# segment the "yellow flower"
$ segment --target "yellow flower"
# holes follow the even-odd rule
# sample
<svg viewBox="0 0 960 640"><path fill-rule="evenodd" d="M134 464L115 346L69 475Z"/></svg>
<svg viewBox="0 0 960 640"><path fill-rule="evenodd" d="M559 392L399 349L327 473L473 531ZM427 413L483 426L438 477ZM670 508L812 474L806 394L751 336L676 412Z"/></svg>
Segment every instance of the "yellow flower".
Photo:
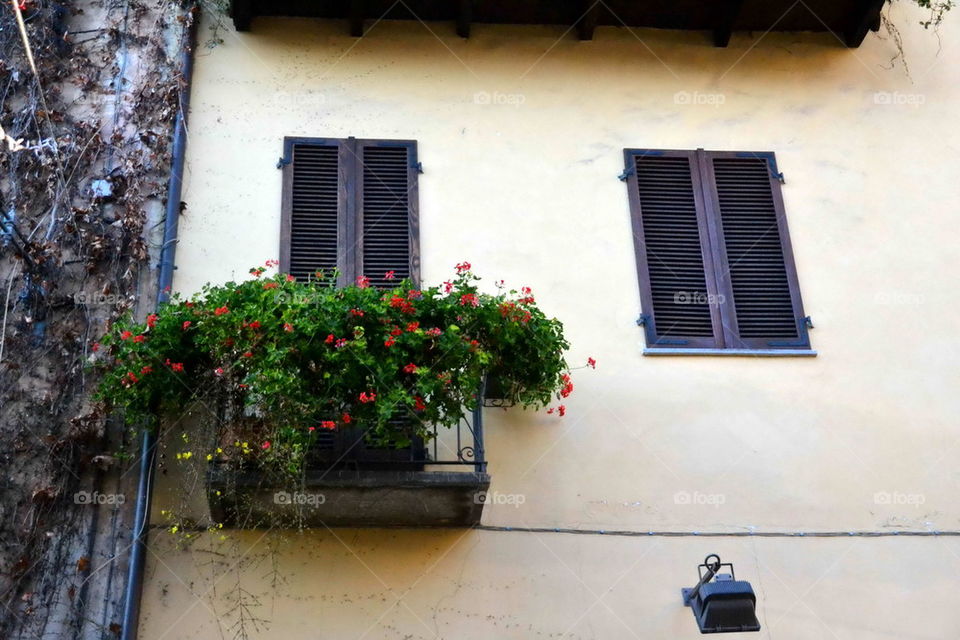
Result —
<svg viewBox="0 0 960 640"><path fill-rule="evenodd" d="M211 461L213 459L213 455L211 454L207 454L206 459L207 461Z"/></svg>
<svg viewBox="0 0 960 640"><path fill-rule="evenodd" d="M216 449L216 453L220 454L223 453L223 449L219 447Z"/></svg>
<svg viewBox="0 0 960 640"><path fill-rule="evenodd" d="M179 530L178 526L175 525L171 527L170 531L172 534L176 534Z"/></svg>

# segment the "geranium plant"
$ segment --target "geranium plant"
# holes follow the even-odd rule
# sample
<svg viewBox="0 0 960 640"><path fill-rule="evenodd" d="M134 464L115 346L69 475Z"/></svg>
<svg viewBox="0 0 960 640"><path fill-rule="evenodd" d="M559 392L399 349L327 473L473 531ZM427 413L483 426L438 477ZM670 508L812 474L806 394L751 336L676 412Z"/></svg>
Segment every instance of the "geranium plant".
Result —
<svg viewBox="0 0 960 640"><path fill-rule="evenodd" d="M369 438L402 446L415 437L428 438L431 426L453 426L480 401L481 383L492 369L506 382L513 400L527 407L542 407L569 394L572 386L563 353L568 347L560 321L547 317L538 307L530 289L506 290L501 283L497 294L482 293L468 263L457 264L455 277L440 285L420 290L404 279L391 289L373 288L362 275L353 286L334 288L334 274L319 273L305 282L280 274L266 278L266 268L277 266L273 261L251 270L251 280L206 286L188 300L175 295L143 324L128 318L116 323L98 346L98 362L105 370L98 397L132 424L170 410L181 410L193 400L206 400L222 414L216 422L233 430L208 456L257 458L261 462L275 459L291 471L301 468L315 439L325 430L360 426Z"/></svg>

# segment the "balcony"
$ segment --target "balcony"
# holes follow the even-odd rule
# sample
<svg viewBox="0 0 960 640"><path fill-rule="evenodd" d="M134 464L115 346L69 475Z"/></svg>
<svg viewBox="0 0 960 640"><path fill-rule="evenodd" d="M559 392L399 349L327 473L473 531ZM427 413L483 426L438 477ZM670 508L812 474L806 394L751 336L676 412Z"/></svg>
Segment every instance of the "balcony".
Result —
<svg viewBox="0 0 960 640"><path fill-rule="evenodd" d="M483 439L482 408L478 408L463 417L455 428L438 430L434 428L430 437L400 448L384 443L371 443L359 428L322 433L320 444L297 491L274 486L257 471L235 469L225 465L211 465L207 475L208 498L213 519L229 528L288 527L468 527L479 523L491 477L486 472Z"/></svg>
<svg viewBox="0 0 960 640"><path fill-rule="evenodd" d="M257 16L290 16L346 20L352 36L362 37L366 25L381 20L448 21L460 37L469 37L472 24L544 24L568 27L580 40L591 40L596 26L633 27L700 31L711 34L714 46L725 47L734 32L804 31L833 33L848 47L859 47L868 31L879 29L881 10L887 0L810 0L798 3L787 0L654 0L641 2L628 0L573 0L493 2L489 0L412 0L396 3L391 0L276 0L231 0L231 15L238 31L250 30Z"/></svg>

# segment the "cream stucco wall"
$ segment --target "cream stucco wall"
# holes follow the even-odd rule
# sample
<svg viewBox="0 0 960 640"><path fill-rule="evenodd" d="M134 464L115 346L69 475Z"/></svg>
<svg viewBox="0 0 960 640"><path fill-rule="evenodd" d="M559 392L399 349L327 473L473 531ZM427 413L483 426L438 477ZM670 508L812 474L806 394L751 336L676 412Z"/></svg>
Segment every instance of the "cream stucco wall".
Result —
<svg viewBox="0 0 960 640"><path fill-rule="evenodd" d="M494 491L525 496L523 506L487 505L485 525L697 532L960 531L958 325L960 302L950 283L960 268L957 234L960 63L955 16L945 25L942 50L912 14L899 14L912 76L887 68L894 46L871 34L861 49L845 50L832 35L736 35L728 49L714 49L702 34L600 28L593 42L579 42L556 27L476 27L468 42L453 36L451 25L379 22L360 41L346 36L343 23L288 19L258 20L250 34L226 33L223 45L199 51L196 70L176 288L190 293L204 282L243 277L249 267L278 254L280 174L274 167L285 135L416 139L425 171L419 181L424 281L437 283L465 258L485 277L533 287L544 310L564 320L574 364L596 357L597 371L578 371L567 417L488 410L488 450ZM327 638L691 638L697 635L677 596L706 552L718 551L758 586L764 638L960 638L960 616L953 607L960 548L955 538L641 538L492 532L363 532L293 534L280 561L289 571L275 592L257 564L240 566L248 589L264 596L266 624L254 638ZM618 180L624 147L774 150L787 181L783 191L806 311L813 317L815 358L644 357L626 189ZM204 554L170 550L157 540L143 623L145 638L219 637L217 617L230 607L200 568ZM257 541L247 559L260 557L272 537L240 536L240 550ZM682 496L709 496L723 504L683 504Z"/></svg>

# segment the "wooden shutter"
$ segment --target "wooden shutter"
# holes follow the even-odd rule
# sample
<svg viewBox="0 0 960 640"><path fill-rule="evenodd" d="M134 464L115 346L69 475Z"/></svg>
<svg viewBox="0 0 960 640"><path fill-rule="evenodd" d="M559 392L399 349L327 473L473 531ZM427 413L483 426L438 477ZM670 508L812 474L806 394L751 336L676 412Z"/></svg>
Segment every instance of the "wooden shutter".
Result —
<svg viewBox="0 0 960 640"><path fill-rule="evenodd" d="M317 271L339 269L338 285L353 283L360 274L367 275L374 286L388 286L384 274L394 270L396 279L411 278L419 285L419 246L416 142L412 141L302 138L286 138L281 163L284 169L281 232L280 269L299 278L305 278Z"/></svg>
<svg viewBox="0 0 960 640"><path fill-rule="evenodd" d="M716 230L716 247L718 288L722 297L721 311L727 332L726 339L728 348L749 349L792 348L810 348L778 176L774 175L775 161L772 152L701 152L703 177L707 193L707 208Z"/></svg>
<svg viewBox="0 0 960 640"><path fill-rule="evenodd" d="M694 152L634 150L627 149L625 153L641 301L648 347L722 348L723 340L719 313L715 304L716 288L700 177Z"/></svg>
<svg viewBox="0 0 960 640"><path fill-rule="evenodd" d="M344 271L345 263L341 249L345 240L347 204L341 146L339 140L287 138L284 145L284 165L281 228L280 269L302 280L320 270L330 273L337 267Z"/></svg>
<svg viewBox="0 0 960 640"><path fill-rule="evenodd" d="M416 157L416 143L411 141L383 141L365 140L358 142L359 173L357 234L358 273L367 276L373 286L388 286L392 284L383 278L387 272L393 271L396 279L409 278L419 284L419 256L417 194L418 163Z"/></svg>
<svg viewBox="0 0 960 640"><path fill-rule="evenodd" d="M626 149L626 172L633 223L639 283L648 348L718 348L743 350L810 349L809 341L774 155L768 152L731 152L636 150Z"/></svg>

